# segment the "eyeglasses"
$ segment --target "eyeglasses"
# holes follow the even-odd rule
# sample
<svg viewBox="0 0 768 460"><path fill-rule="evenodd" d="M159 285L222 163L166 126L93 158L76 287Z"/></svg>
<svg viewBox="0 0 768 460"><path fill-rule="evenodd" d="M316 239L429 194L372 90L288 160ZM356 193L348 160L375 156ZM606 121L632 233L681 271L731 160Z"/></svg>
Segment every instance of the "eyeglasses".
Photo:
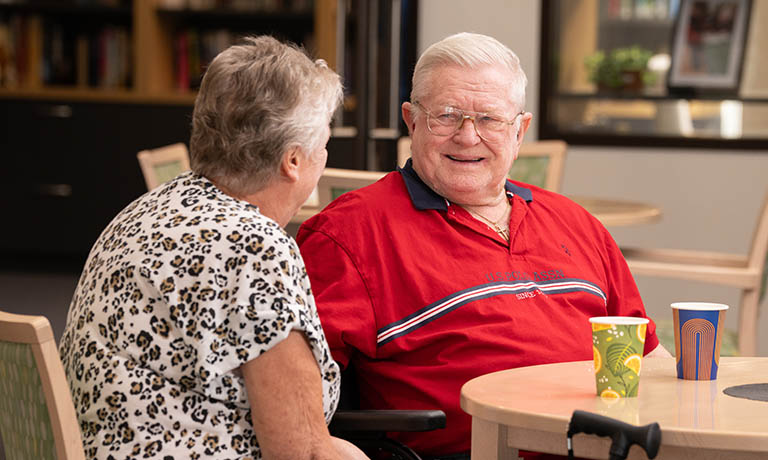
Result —
<svg viewBox="0 0 768 460"><path fill-rule="evenodd" d="M508 130L508 125L514 125L518 117L524 114L524 111L519 112L511 121L495 115L487 113L464 110L449 106L441 108L438 112L432 112L424 107L420 102L414 101L414 105L425 112L427 116L427 126L429 131L433 134L439 136L450 136L461 129L465 120L472 120L477 135L484 140L490 142L499 142L505 140Z"/></svg>

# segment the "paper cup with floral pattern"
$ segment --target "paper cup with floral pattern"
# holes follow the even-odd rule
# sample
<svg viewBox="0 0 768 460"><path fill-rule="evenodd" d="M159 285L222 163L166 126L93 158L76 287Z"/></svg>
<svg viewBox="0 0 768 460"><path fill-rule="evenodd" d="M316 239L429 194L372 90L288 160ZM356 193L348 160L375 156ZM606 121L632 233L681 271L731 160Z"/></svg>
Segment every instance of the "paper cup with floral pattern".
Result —
<svg viewBox="0 0 768 460"><path fill-rule="evenodd" d="M603 398L619 398L636 397L638 393L641 367L648 319L636 317L606 316L589 318L592 328L594 366L597 395Z"/></svg>

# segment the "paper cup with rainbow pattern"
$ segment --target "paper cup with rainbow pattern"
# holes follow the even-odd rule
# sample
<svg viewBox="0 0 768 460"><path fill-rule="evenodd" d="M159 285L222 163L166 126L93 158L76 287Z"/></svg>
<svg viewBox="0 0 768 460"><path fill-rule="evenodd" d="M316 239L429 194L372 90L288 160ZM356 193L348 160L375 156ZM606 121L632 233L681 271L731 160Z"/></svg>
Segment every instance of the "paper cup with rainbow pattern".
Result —
<svg viewBox="0 0 768 460"><path fill-rule="evenodd" d="M594 366L597 395L603 398L619 398L636 397L638 393L640 375L647 325L649 321L647 318L615 316L589 318L592 328Z"/></svg>
<svg viewBox="0 0 768 460"><path fill-rule="evenodd" d="M719 365L721 342L726 312L730 306L724 304L703 302L677 302L672 304L675 343L677 375L679 379L694 380L716 380Z"/></svg>

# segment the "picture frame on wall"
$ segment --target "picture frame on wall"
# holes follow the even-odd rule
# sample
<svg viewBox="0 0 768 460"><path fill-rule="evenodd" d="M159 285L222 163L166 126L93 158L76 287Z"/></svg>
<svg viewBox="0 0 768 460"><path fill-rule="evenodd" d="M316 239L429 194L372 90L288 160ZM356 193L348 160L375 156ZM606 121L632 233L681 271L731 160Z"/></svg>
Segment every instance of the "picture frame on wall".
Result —
<svg viewBox="0 0 768 460"><path fill-rule="evenodd" d="M671 51L671 64L667 80L670 95L736 95L739 89L752 0L682 0L676 20Z"/></svg>

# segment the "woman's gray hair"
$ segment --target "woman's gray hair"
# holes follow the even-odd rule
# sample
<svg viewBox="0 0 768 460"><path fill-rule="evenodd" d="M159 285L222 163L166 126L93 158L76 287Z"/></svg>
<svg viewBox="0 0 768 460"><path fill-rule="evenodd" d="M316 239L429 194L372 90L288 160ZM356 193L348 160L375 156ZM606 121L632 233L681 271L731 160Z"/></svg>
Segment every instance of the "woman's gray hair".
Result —
<svg viewBox="0 0 768 460"><path fill-rule="evenodd" d="M321 60L313 62L303 50L291 44L285 44L269 36L245 37L242 44L232 46L222 52L213 60L205 73L194 107L190 145L190 162L194 171L238 193L248 194L263 189L276 175L285 152L297 146L308 155L324 146L326 130L336 109L342 101L343 93L340 77Z"/></svg>
<svg viewBox="0 0 768 460"><path fill-rule="evenodd" d="M527 78L515 53L497 40L487 35L463 32L449 36L427 48L417 61L414 71L412 83L411 101L422 100L429 96L431 91L440 91L439 82L430 81L432 73L436 70L447 65L451 65L474 69L488 65L505 67L509 70L510 86L510 93L513 103L517 105L517 110L523 110L525 103L525 90L527 83Z"/></svg>

